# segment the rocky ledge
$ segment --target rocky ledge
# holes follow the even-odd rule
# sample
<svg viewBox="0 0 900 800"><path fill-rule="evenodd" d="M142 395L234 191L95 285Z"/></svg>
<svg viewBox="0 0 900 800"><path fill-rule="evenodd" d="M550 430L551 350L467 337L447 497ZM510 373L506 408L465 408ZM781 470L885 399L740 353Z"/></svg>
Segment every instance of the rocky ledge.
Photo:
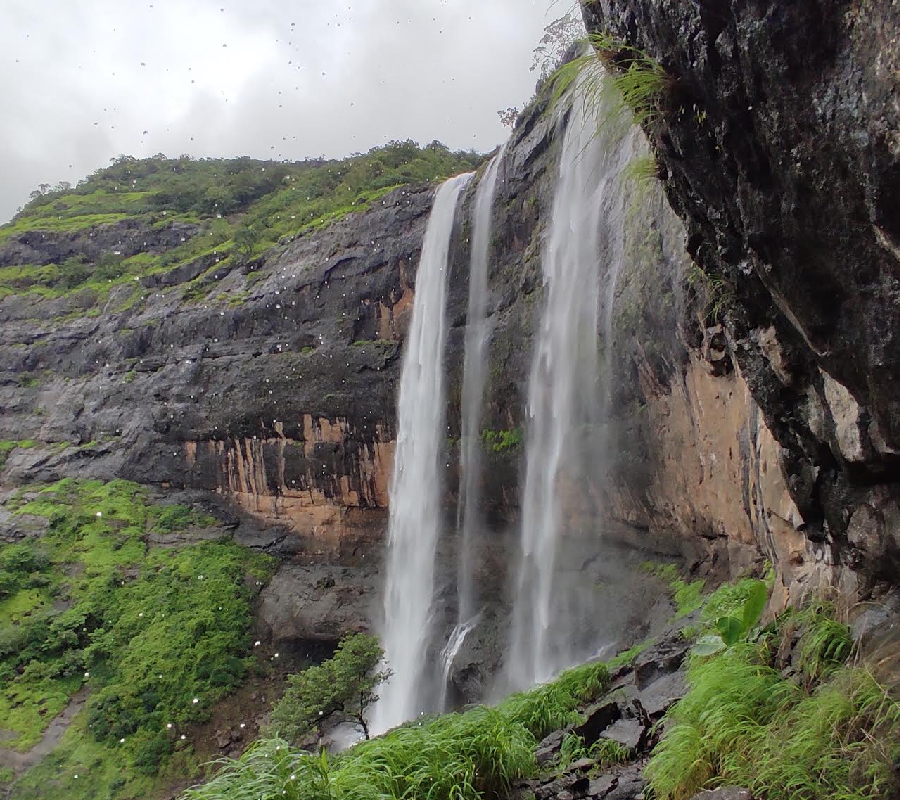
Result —
<svg viewBox="0 0 900 800"><path fill-rule="evenodd" d="M643 651L630 665L621 667L612 673L610 686L603 698L581 710L582 722L549 734L536 749L536 764L544 769L541 776L515 785L511 800L643 800L647 784L642 772L651 750L661 737L665 714L686 692L686 657L690 644L682 634L682 625L667 630L654 645ZM566 744L569 737L580 737L579 751L587 753L599 743L608 742L615 758L573 757Z"/></svg>

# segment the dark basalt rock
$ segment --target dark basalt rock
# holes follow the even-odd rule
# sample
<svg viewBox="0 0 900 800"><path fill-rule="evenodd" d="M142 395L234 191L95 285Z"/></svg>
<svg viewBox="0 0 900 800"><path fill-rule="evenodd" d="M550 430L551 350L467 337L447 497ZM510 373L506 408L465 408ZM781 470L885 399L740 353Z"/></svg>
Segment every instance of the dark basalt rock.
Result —
<svg viewBox="0 0 900 800"><path fill-rule="evenodd" d="M900 563L900 545L881 515L897 509L900 452L900 206L897 202L900 156L894 134L900 124L900 111L895 101L899 60L900 8L886 1L861 5L844 0L661 3L654 0L598 0L583 6L589 31L604 31L650 54L670 75L659 124L647 127L663 173L668 198L686 226L689 252L705 272L729 286L724 344L717 333L709 342L713 364L723 365L722 353L731 354L781 448L783 468L809 540L826 545L827 558L866 574L863 588L883 579L895 583ZM871 523L862 535L849 524L857 513Z"/></svg>
<svg viewBox="0 0 900 800"><path fill-rule="evenodd" d="M636 694L635 701L639 705L641 712L654 721L661 719L671 706L686 693L685 675L682 670L659 678L644 689Z"/></svg>
<svg viewBox="0 0 900 800"><path fill-rule="evenodd" d="M539 766L545 766L554 760L558 756L562 742L568 732L565 728L554 732L550 734L541 741L535 751L535 757L536 761Z"/></svg>
<svg viewBox="0 0 900 800"><path fill-rule="evenodd" d="M0 268L9 266L58 264L71 257L82 257L91 262L97 261L102 255L118 252L124 259L142 252L159 254L168 249L176 247L196 235L200 229L198 225L176 222L156 228L135 219L126 219L119 222L106 224L71 232L57 232L38 229L10 236L0 248Z"/></svg>
<svg viewBox="0 0 900 800"><path fill-rule="evenodd" d="M642 772L650 752L659 737L659 722L668 708L686 694L685 671L682 662L687 645L678 625L672 625L655 646L646 650L642 660L619 669L604 696L591 705L580 710L583 723L550 733L536 748L536 761L545 774L515 787L512 796L515 800L570 797L574 800L642 800L647 786ZM605 767L592 758L577 759L564 767L559 766L562 742L570 735L579 736L585 749L601 739L614 741L627 750L626 763ZM654 679L650 684L641 686L640 674L647 676L651 662Z"/></svg>
<svg viewBox="0 0 900 800"><path fill-rule="evenodd" d="M604 730L601 737L617 743L626 748L635 751L640 749L647 740L648 732L647 727L639 720L635 718L624 718L617 721Z"/></svg>
<svg viewBox="0 0 900 800"><path fill-rule="evenodd" d="M690 647L690 643L678 635L676 635L653 645L635 658L634 665L635 686L641 690L645 689L656 681L662 676L673 673L681 666Z"/></svg>
<svg viewBox="0 0 900 800"><path fill-rule="evenodd" d="M584 712L585 722L572 729L575 734L581 737L588 746L593 744L597 741L601 734L622 717L622 710L617 702L613 700L607 700L594 705Z"/></svg>

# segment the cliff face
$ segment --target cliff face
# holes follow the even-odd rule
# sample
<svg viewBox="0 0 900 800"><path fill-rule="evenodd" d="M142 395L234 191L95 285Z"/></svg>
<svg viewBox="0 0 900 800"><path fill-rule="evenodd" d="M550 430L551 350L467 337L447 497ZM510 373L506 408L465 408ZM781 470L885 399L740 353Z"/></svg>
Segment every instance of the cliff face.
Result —
<svg viewBox="0 0 900 800"><path fill-rule="evenodd" d="M24 291L0 298L0 323L5 333L0 348L0 440L29 443L9 453L1 479L8 486L66 476L128 479L178 489L197 489L218 493L264 519L320 544L322 551L351 553L357 540L371 546L383 532L396 430L396 391L402 343L412 307L416 267L435 187L419 186L394 191L368 208L271 250L252 266L216 268L210 255L140 279L141 297L136 302L131 285L115 285L101 303L90 289L55 297ZM530 329L532 301L539 271L541 211L552 197L552 124L536 110L517 134L520 143L505 164L504 193L499 197L492 299L496 340L490 427L501 432L521 423L520 387L529 356L521 346ZM105 254L163 253L198 234L199 226L180 223L151 227L127 220L72 233L37 230L14 234L0 245L0 269L58 263L75 255L94 261ZM473 187L464 199L458 216L450 281L448 362L451 372L449 452L457 436ZM492 451L496 519L508 518L517 478L519 451ZM207 274L203 295L192 297L193 281Z"/></svg>
<svg viewBox="0 0 900 800"><path fill-rule="evenodd" d="M369 520L383 520L394 437L394 389L401 340L410 309L414 272L432 194L431 187L396 191L371 208L273 252L255 271L224 270L210 295L199 302L184 299L181 284L194 276L174 274L146 279L146 301L138 308L115 311L121 300L114 290L100 314L13 295L0 302L5 335L0 354L3 373L1 439L37 440L37 447L15 450L8 460L4 481L45 480L64 475L128 478L140 482L201 489L225 494L247 510L333 545L351 543L356 534L369 535ZM80 241L47 233L36 247L49 258L59 249L87 248L100 236L119 249L132 231L114 228L91 232ZM8 260L23 244L19 236L1 250Z"/></svg>
<svg viewBox="0 0 900 800"><path fill-rule="evenodd" d="M767 559L777 567L780 603L828 583L860 596L897 575L897 452L900 422L897 392L898 269L894 239L900 229L889 191L896 171L891 50L881 53L896 12L830 3L760 4L712 10L703 5L597 1L584 9L587 22L647 50L674 76L660 126L648 131L667 180L630 182L623 195L622 264L614 276L600 259L613 310L602 336L609 418L607 459L592 488L603 497L605 535L688 556L700 569L734 573ZM279 549L305 562L351 561L378 553L386 524L401 347L413 299L416 266L434 189L423 185L394 191L357 213L285 242L248 267L222 267L209 254L140 280L141 299L119 284L99 304L89 290L52 298L33 293L0 297L0 440L35 440L10 452L0 478L6 486L67 476L131 479L176 490L193 489L236 505L279 532ZM517 519L531 334L541 302L541 247L550 215L560 138L557 120L538 101L519 120L499 173L490 268L491 339L483 494L488 521L499 531ZM117 254L162 253L200 234L199 226L184 222L152 226L125 220L72 233L35 230L11 235L0 246L0 268ZM458 212L450 275L447 515L452 518L472 207L476 183L472 181ZM511 559L492 553L490 570Z"/></svg>
<svg viewBox="0 0 900 800"><path fill-rule="evenodd" d="M900 218L895 198L898 170L896 85L900 15L892 4L839 2L663 3L656 0L599 0L584 6L589 29L605 32L650 54L670 75L659 124L648 130L664 173L667 197L686 226L689 253L720 288L725 326L698 339L699 350L714 348L717 362L734 375L713 383L749 409L728 447L751 453L750 474L739 479L747 517L758 517L757 541L771 540L797 576L815 561L819 580L837 583L851 593L868 591L880 580L896 581L899 551L897 498L900 298L898 294ZM789 495L775 503L763 502L773 469L781 472ZM719 438L708 416L694 421L701 438ZM728 469L721 444L713 445L719 478ZM737 498L739 473L748 471L746 462L726 483ZM701 384L688 380L686 396L702 397ZM770 476L757 489L753 491L753 474ZM773 435L755 435L761 423Z"/></svg>

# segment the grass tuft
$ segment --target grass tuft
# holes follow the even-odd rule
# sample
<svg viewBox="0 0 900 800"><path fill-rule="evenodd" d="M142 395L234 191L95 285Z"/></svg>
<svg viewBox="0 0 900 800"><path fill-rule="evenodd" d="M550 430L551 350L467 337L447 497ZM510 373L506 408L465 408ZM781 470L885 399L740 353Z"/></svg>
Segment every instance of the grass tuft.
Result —
<svg viewBox="0 0 900 800"><path fill-rule="evenodd" d="M516 693L508 697L499 705L499 709L514 722L523 726L538 739L579 719L577 708L599 698L609 681L609 669L603 662L594 662L570 669L562 673L556 681L539 686L527 692Z"/></svg>
<svg viewBox="0 0 900 800"><path fill-rule="evenodd" d="M207 784L189 790L184 797L194 800L234 800L282 797L294 800L389 798L427 798L431 800L476 800L485 796L501 796L508 791L513 781L534 771L534 736L498 709L478 707L463 714L448 714L421 724L404 725L379 738L360 744L334 759L293 751L283 739L261 740L238 760L222 760L220 773Z"/></svg>
<svg viewBox="0 0 900 800"><path fill-rule="evenodd" d="M833 607L824 603L817 603L796 615L803 630L799 643L799 667L809 681L819 681L838 668L849 658L855 647L849 627L833 618Z"/></svg>
<svg viewBox="0 0 900 800"><path fill-rule="evenodd" d="M597 103L608 85L613 85L620 98L621 108L629 110L635 122L640 125L653 126L660 120L666 98L674 80L663 67L645 52L607 34L593 32L584 43L591 49L587 54L576 58L560 66L550 77L550 107L554 106L577 83L585 101L592 104Z"/></svg>
<svg viewBox="0 0 900 800"><path fill-rule="evenodd" d="M634 645L630 648L619 653L607 662L607 666L611 671L619 667L631 664L634 660L638 656L653 643L650 638Z"/></svg>
<svg viewBox="0 0 900 800"><path fill-rule="evenodd" d="M633 158L624 168L623 172L624 176L639 186L644 186L650 184L654 181L660 180L660 168L655 158L652 156L637 157Z"/></svg>
<svg viewBox="0 0 900 800"><path fill-rule="evenodd" d="M689 693L669 712L671 727L654 752L646 771L657 800L685 800L705 788L739 784L770 800L876 800L900 793L900 705L892 687L877 675L873 662L847 663L854 651L848 628L832 618L832 608L819 602L801 611L793 611L769 626L757 642L738 642L711 659L693 658L689 670ZM707 624L721 614L736 614L752 582L742 581L713 593L702 616ZM804 681L783 677L777 664L783 650L799 634L796 651Z"/></svg>
<svg viewBox="0 0 900 800"><path fill-rule="evenodd" d="M573 733L568 733L562 741L557 766L561 770L578 760L584 758L589 758L597 761L599 767L604 768L629 761L633 756L633 751L617 742L609 739L598 739L591 747L586 746L582 737Z"/></svg>

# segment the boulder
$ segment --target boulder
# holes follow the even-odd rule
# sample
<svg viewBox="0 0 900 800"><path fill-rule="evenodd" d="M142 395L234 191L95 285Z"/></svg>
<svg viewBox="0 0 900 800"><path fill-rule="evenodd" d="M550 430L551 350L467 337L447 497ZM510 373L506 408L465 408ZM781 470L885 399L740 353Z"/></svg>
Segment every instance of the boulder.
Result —
<svg viewBox="0 0 900 800"><path fill-rule="evenodd" d="M634 661L635 684L639 690L643 690L661 677L672 673L679 669L690 647L690 643L678 634L667 638L653 645L642 652Z"/></svg>

